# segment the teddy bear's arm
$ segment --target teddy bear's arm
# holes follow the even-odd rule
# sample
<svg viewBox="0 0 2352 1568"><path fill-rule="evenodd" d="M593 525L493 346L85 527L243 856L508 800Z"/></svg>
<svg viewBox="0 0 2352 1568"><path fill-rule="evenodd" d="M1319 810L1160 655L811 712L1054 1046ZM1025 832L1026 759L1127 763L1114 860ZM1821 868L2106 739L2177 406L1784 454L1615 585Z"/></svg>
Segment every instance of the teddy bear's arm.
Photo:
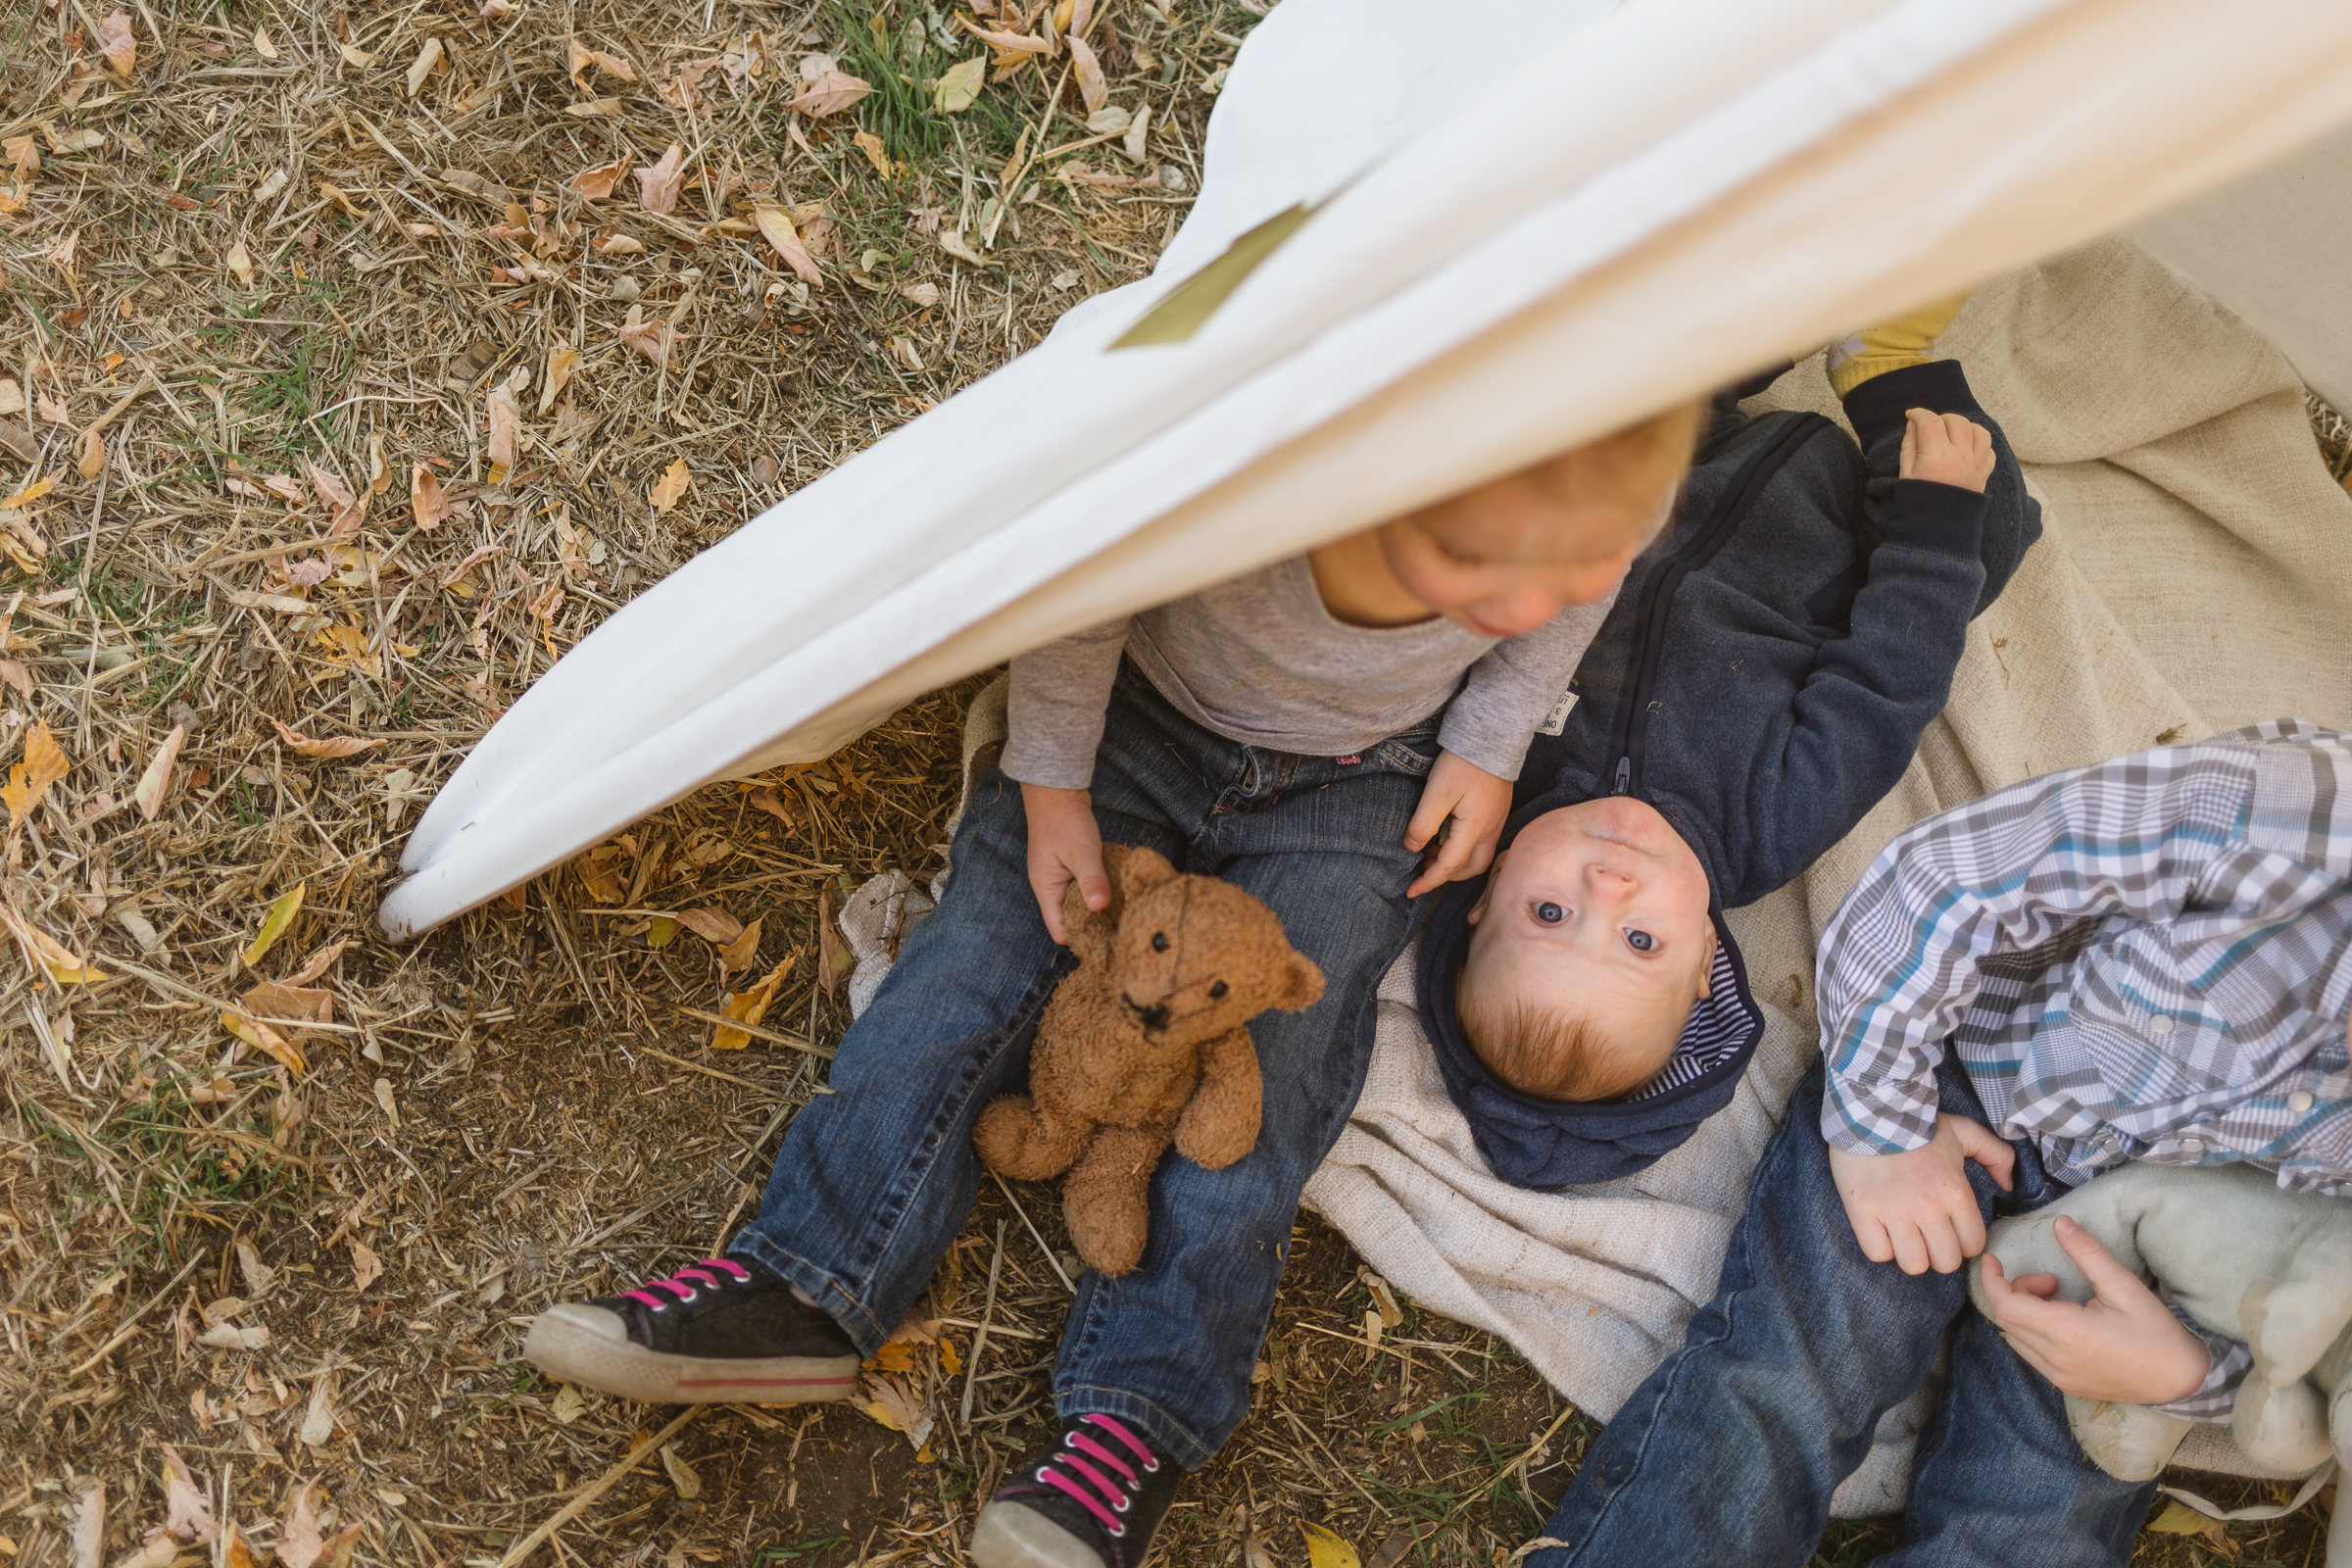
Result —
<svg viewBox="0 0 2352 1568"><path fill-rule="evenodd" d="M1254 1147L1260 1126L1262 1083L1253 1043L1245 1025L1202 1045L1202 1078L1179 1119L1175 1140L1178 1152L1207 1169L1220 1169L1241 1159Z"/></svg>

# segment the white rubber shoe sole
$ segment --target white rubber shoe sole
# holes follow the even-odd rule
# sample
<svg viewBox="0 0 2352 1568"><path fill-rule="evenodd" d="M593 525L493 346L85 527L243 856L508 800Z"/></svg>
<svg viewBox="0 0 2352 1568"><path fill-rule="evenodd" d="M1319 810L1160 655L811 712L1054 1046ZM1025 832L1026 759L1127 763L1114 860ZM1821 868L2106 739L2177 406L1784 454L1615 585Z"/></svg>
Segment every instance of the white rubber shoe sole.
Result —
<svg viewBox="0 0 2352 1568"><path fill-rule="evenodd" d="M1015 1502L993 1502L983 1509L967 1553L975 1568L1102 1568L1102 1559L1086 1544L1041 1513Z"/></svg>
<svg viewBox="0 0 2352 1568"><path fill-rule="evenodd" d="M550 1377L647 1403L729 1403L789 1404L844 1399L854 1392L859 1361L853 1351L834 1356L709 1359L651 1350L630 1341L621 1317L606 1309L572 1301L552 1306L536 1317L525 1343L524 1359Z"/></svg>

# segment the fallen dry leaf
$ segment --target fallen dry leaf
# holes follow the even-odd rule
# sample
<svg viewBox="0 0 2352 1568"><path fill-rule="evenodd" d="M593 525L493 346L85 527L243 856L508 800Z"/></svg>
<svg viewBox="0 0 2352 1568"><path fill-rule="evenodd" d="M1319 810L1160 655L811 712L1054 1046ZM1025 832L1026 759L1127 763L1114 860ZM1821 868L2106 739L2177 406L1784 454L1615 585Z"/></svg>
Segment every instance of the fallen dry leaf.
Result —
<svg viewBox="0 0 2352 1568"><path fill-rule="evenodd" d="M311 1500L316 1482L306 1481L296 1490L289 1511L281 1529L274 1558L284 1568L345 1568L364 1527L353 1522L331 1537L322 1540ZM324 1435L312 1446L321 1446L325 1440ZM311 1441L306 1423L305 1442ZM318 1388L324 1390L323 1378Z"/></svg>
<svg viewBox="0 0 2352 1568"><path fill-rule="evenodd" d="M252 1017L276 1021L327 1023L332 1021L332 994L325 989L304 987L271 981L265 981L247 990L242 999Z"/></svg>
<svg viewBox="0 0 2352 1568"><path fill-rule="evenodd" d="M103 1481L93 1478L81 1493L75 1506L70 1531L74 1568L101 1568L105 1534L105 1487Z"/></svg>
<svg viewBox="0 0 2352 1568"><path fill-rule="evenodd" d="M168 1511L163 1530L179 1541L190 1544L209 1543L220 1533L205 1494L196 1484L186 1464L171 1446L165 1445L161 1449L165 1465L163 1480Z"/></svg>
<svg viewBox="0 0 2352 1568"><path fill-rule="evenodd" d="M186 735L185 723L173 727L140 775L133 798L144 821L154 820L169 790L173 765Z"/></svg>
<svg viewBox="0 0 2352 1568"><path fill-rule="evenodd" d="M567 74L576 86L583 85L581 79L583 73L593 66L620 79L634 81L639 79L632 66L626 59L611 53L589 49L574 39L568 45Z"/></svg>
<svg viewBox="0 0 2352 1568"><path fill-rule="evenodd" d="M282 743L303 756L326 760L346 758L383 744L383 739L347 736L314 739L274 718L270 720L277 731Z"/></svg>
<svg viewBox="0 0 2352 1568"><path fill-rule="evenodd" d="M274 61L280 58L279 52L270 38L265 28L257 27L252 37L252 41L257 52L263 59Z"/></svg>
<svg viewBox="0 0 2352 1568"><path fill-rule="evenodd" d="M886 1374L867 1378L860 1385L866 1398L858 1401L860 1409L879 1424L903 1434L919 1450L932 1430L933 1422L905 1381L898 1376Z"/></svg>
<svg viewBox="0 0 2352 1568"><path fill-rule="evenodd" d="M1299 1527L1308 1546L1309 1568L1362 1568L1361 1559L1355 1547L1346 1540L1328 1529L1306 1521L1299 1521Z"/></svg>
<svg viewBox="0 0 2352 1568"><path fill-rule="evenodd" d="M21 825L48 791L49 787L67 774L72 765L44 722L36 721L26 733L22 760L12 767L7 784L0 786L0 804L5 804L11 812L12 827Z"/></svg>
<svg viewBox="0 0 2352 1568"><path fill-rule="evenodd" d="M28 700L34 695L33 683L28 669L23 662L14 660L0 659L0 680Z"/></svg>
<svg viewBox="0 0 2352 1568"><path fill-rule="evenodd" d="M683 178L685 153L681 144L673 142L656 164L635 172L641 187L641 205L645 211L659 215L673 213L676 207Z"/></svg>
<svg viewBox="0 0 2352 1568"><path fill-rule="evenodd" d="M280 938L299 912L307 893L307 881L300 883L272 902L256 936L245 952L242 960L245 966L250 967L269 952Z"/></svg>
<svg viewBox="0 0 2352 1568"><path fill-rule="evenodd" d="M366 513L368 502L364 496L356 496L340 477L314 462L305 461L317 496L331 514L330 536L347 536L356 531Z"/></svg>
<svg viewBox="0 0 2352 1568"><path fill-rule="evenodd" d="M854 106L874 90L869 82L836 69L827 70L813 80L808 87L789 103L788 108L813 118L824 118Z"/></svg>
<svg viewBox="0 0 2352 1568"><path fill-rule="evenodd" d="M1073 74L1079 86L1084 103L1090 115L1103 108L1107 100L1108 89L1101 67L1091 47L1083 38L1072 36L1065 40L1070 51Z"/></svg>
<svg viewBox="0 0 2352 1568"><path fill-rule="evenodd" d="M29 961L53 983L58 985L90 984L107 978L105 974L21 916L8 905L0 902L0 921L16 939Z"/></svg>
<svg viewBox="0 0 2352 1568"><path fill-rule="evenodd" d="M224 264L242 286L250 289L255 285L256 273L252 259L244 243L240 240L232 245L224 258Z"/></svg>
<svg viewBox="0 0 2352 1568"><path fill-rule="evenodd" d="M221 1024L230 1034L261 1051L298 1076L306 1071L306 1063L299 1049L266 1024L235 1011L223 1010L220 1014Z"/></svg>
<svg viewBox="0 0 2352 1568"><path fill-rule="evenodd" d="M893 167L884 144L879 137L868 131L860 130L853 138L854 143L883 176L888 179L893 174Z"/></svg>
<svg viewBox="0 0 2352 1568"><path fill-rule="evenodd" d="M812 287L822 287L822 274L806 247L789 214L783 208L762 204L755 209L755 220L758 227L799 278Z"/></svg>
<svg viewBox="0 0 2352 1568"><path fill-rule="evenodd" d="M491 466L490 484L501 484L514 466L520 425L520 413L510 383L501 382L494 385L487 398L488 417L488 436L485 452Z"/></svg>
<svg viewBox="0 0 2352 1568"><path fill-rule="evenodd" d="M729 973L747 971L755 965L758 959L762 917L755 917L736 940L720 945L718 956L722 968Z"/></svg>
<svg viewBox="0 0 2352 1568"><path fill-rule="evenodd" d="M428 531L437 528L443 521L462 519L470 510L470 503L451 501L445 494L436 475L423 463L413 466L411 487L412 509L417 528Z"/></svg>
<svg viewBox="0 0 2352 1568"><path fill-rule="evenodd" d="M976 56L949 68L940 77L934 89L933 109L940 114L955 114L968 110L977 99L984 83L987 61L985 56Z"/></svg>
<svg viewBox="0 0 2352 1568"><path fill-rule="evenodd" d="M753 807L775 817L788 829L797 825L796 820L784 805L776 790L771 787L761 787L751 794L750 803Z"/></svg>
<svg viewBox="0 0 2352 1568"><path fill-rule="evenodd" d="M537 412L544 416L567 384L581 362L580 351L567 347L556 347L549 351Z"/></svg>
<svg viewBox="0 0 2352 1568"><path fill-rule="evenodd" d="M723 947L739 939L745 928L724 910L714 907L701 907L678 912L674 917L678 924L717 946Z"/></svg>
<svg viewBox="0 0 2352 1568"><path fill-rule="evenodd" d="M642 254L646 248L642 241L626 234L612 234L598 241L594 248L597 255Z"/></svg>
<svg viewBox="0 0 2352 1568"><path fill-rule="evenodd" d="M406 95L414 99L421 89L425 81L442 63L444 51L440 37L429 37L409 69L406 77Z"/></svg>
<svg viewBox="0 0 2352 1568"><path fill-rule="evenodd" d="M585 199L593 201L610 198L616 183L627 174L634 161L634 154L624 153L621 157L580 172L566 182Z"/></svg>
<svg viewBox="0 0 2352 1568"><path fill-rule="evenodd" d="M617 332L623 343L641 353L658 366L663 365L675 335L666 318L625 323Z"/></svg>
<svg viewBox="0 0 2352 1568"><path fill-rule="evenodd" d="M608 844L592 850L575 860L573 866L583 886L597 903L604 905L619 905L625 901L626 893L618 868L620 851L617 845Z"/></svg>
<svg viewBox="0 0 2352 1568"><path fill-rule="evenodd" d="M354 1270L354 1290L365 1291L382 1276L382 1265L376 1253L363 1243L355 1240L348 1244Z"/></svg>
<svg viewBox="0 0 2352 1568"><path fill-rule="evenodd" d="M322 946L308 957L297 971L286 977L285 984L298 986L307 985L323 973L350 945L349 938Z"/></svg>
<svg viewBox="0 0 2352 1568"><path fill-rule="evenodd" d="M1146 157L1146 139L1152 112L1152 107L1148 103L1139 108L1129 124L1121 143L1121 150L1130 162L1141 165Z"/></svg>
<svg viewBox="0 0 2352 1568"><path fill-rule="evenodd" d="M696 62L684 63L677 67L670 80L662 85L661 92L665 101L680 109L690 111L698 107L702 99L702 79L716 62L712 59Z"/></svg>
<svg viewBox="0 0 2352 1568"><path fill-rule="evenodd" d="M108 65L117 74L126 79L132 74L137 55L130 15L119 9L103 20L99 29L100 52Z"/></svg>
<svg viewBox="0 0 2352 1568"><path fill-rule="evenodd" d="M83 432L80 452L76 464L76 469L84 479L95 479L106 466L107 452L101 431L94 425Z"/></svg>
<svg viewBox="0 0 2352 1568"><path fill-rule="evenodd" d="M692 1501L700 1495L703 1487L698 1473L689 1463L676 1453L673 1446L664 1445L660 1451L661 1461L681 1500Z"/></svg>
<svg viewBox="0 0 2352 1568"><path fill-rule="evenodd" d="M691 484L691 473L684 459L680 458L673 461L649 492L649 501L657 512L668 513L683 496Z"/></svg>
<svg viewBox="0 0 2352 1568"><path fill-rule="evenodd" d="M736 1022L756 1026L760 1024L798 956L797 950L781 961L754 987L736 994L723 1010L725 1016ZM738 1029L716 1025L710 1047L720 1050L737 1050L749 1047L751 1036Z"/></svg>

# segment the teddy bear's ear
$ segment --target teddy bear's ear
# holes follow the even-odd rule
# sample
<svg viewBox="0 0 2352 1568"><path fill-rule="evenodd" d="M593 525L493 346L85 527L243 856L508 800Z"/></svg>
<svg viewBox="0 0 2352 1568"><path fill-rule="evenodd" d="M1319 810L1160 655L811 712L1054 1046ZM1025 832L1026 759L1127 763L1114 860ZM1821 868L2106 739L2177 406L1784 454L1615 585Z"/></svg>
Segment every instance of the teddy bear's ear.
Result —
<svg viewBox="0 0 2352 1568"><path fill-rule="evenodd" d="M1318 966L1304 956L1294 952L1287 956L1286 969L1280 994L1271 1005L1282 1010L1298 1011L1309 1007L1322 998L1325 985L1324 976Z"/></svg>
<svg viewBox="0 0 2352 1568"><path fill-rule="evenodd" d="M1132 893L1172 880L1179 874L1166 858L1152 849L1141 846L1128 846L1112 875L1124 892Z"/></svg>

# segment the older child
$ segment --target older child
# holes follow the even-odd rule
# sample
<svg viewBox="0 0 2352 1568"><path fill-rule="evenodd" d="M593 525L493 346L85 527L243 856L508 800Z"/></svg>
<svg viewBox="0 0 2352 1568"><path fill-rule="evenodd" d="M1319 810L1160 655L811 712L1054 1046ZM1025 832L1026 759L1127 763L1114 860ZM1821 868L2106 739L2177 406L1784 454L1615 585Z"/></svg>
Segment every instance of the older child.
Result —
<svg viewBox="0 0 2352 1568"><path fill-rule="evenodd" d="M1947 695L1971 618L1998 594L2040 524L2015 462L1954 363L1925 357L1960 303L1951 299L1836 351L1833 376L1860 444L1822 416L1782 413L1749 419L1724 399L1669 530L1637 564L1553 720L1531 748L1508 846L1483 889L1466 884L1442 899L1420 952L1423 1012L1443 1075L1498 1176L1544 1190L1625 1176L1651 1162L1728 1100L1762 1028L1720 910L1752 902L1805 869L1892 787Z"/></svg>
<svg viewBox="0 0 2352 1568"><path fill-rule="evenodd" d="M2098 1289L2088 1306L2050 1299L2050 1275L2008 1281L1989 1259L1984 1274L1992 1319L1969 1306L1959 1270L1994 1214L2024 1211L2125 1160L2255 1164L2287 1188L2342 1195L2352 1183L2352 740L2291 720L2025 781L1918 824L1886 849L1823 932L1818 992L1825 1063L1800 1085L1758 1167L1713 1300L1598 1439L1545 1533L1569 1546L1533 1555L1535 1564L1802 1564L1813 1554L1835 1488L1862 1461L1881 1414L1912 1395L1949 1348L1945 1382L1914 1456L1905 1545L1882 1563L2087 1568L2125 1563L2156 1489L2098 1471L2070 1436L2062 1396L2158 1406L2192 1419L2227 1421L2244 1348L2192 1330L2082 1230L2061 1219L2058 1239Z"/></svg>
<svg viewBox="0 0 2352 1568"><path fill-rule="evenodd" d="M1215 1172L1171 1153L1151 1184L1150 1246L1132 1275L1081 1280L1054 1371L1061 1432L1014 1470L983 1513L970 1556L984 1567L1139 1565L1184 1470L1205 1463L1247 1411L1251 1365L1272 1306L1301 1186L1344 1125L1369 1060L1376 978L1407 941L1420 893L1488 861L1529 736L1582 654L1628 564L1657 529L1689 460L1696 413L1685 408L1409 515L1013 661L1009 738L1000 770L978 785L954 842L950 888L839 1049L827 1095L799 1112L783 1142L760 1214L718 1258L612 1298L553 1307L535 1322L525 1354L548 1374L650 1401L810 1399L847 1396L858 1368L913 1305L971 1209L978 1173L971 1127L984 1104L1021 1079L1039 1012L1072 962L1061 948L1063 895L1073 879L1094 908L1107 903L1101 843L1150 845L1183 869L1225 876L1269 905L1328 982L1320 1004L1252 1022L1264 1079L1261 1134L1251 1154ZM1424 866L1419 854L1447 820L1452 832Z"/></svg>

